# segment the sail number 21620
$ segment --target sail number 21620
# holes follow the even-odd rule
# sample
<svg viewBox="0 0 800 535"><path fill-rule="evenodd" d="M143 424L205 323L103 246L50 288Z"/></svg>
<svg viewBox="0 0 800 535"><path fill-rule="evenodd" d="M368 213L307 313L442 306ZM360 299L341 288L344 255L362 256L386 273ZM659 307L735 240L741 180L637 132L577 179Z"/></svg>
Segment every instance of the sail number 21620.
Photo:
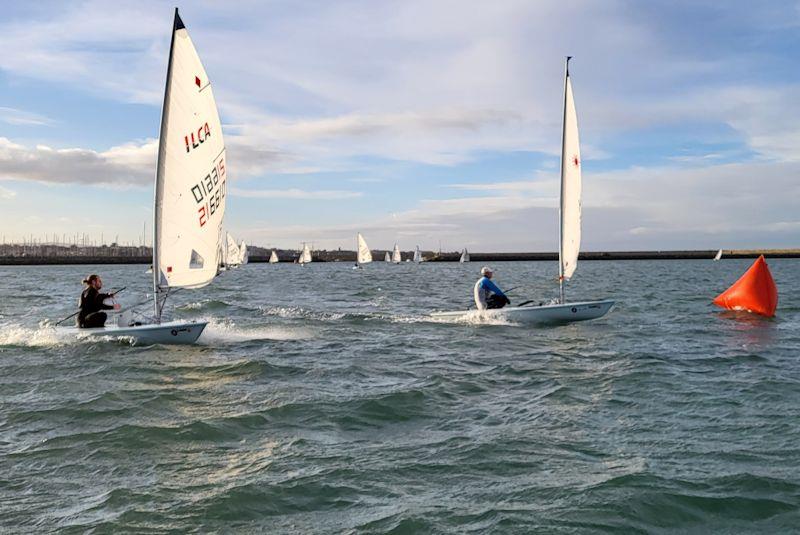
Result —
<svg viewBox="0 0 800 535"><path fill-rule="evenodd" d="M197 210L199 227L203 227L219 209L225 197L225 172L224 157L220 157L211 171L196 184L191 187L191 191L196 203L200 205Z"/></svg>

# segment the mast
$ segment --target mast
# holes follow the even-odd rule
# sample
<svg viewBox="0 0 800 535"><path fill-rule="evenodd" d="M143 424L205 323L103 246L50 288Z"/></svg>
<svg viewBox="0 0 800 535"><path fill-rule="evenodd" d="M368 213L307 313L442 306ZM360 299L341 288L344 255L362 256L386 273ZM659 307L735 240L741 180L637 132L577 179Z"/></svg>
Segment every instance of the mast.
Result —
<svg viewBox="0 0 800 535"><path fill-rule="evenodd" d="M178 8L175 9L173 28L171 38L167 72L162 110L159 139L159 147L154 198L154 222L152 252L152 260L154 303L154 315L156 323L160 323L162 307L158 304L161 291L159 286L160 270L158 254L158 244L160 227L159 206L163 189L164 159L166 155L166 124L169 113L169 99L170 95L173 61L173 54L176 31L185 27L178 13Z"/></svg>
<svg viewBox="0 0 800 535"><path fill-rule="evenodd" d="M562 123L562 140L561 163L561 182L559 212L559 285L560 303L564 304L564 275L562 253L563 246L562 242L563 238L563 220L565 188L565 180L566 124L567 102L567 85L569 74L568 67L571 56L566 56L565 64L564 93Z"/></svg>

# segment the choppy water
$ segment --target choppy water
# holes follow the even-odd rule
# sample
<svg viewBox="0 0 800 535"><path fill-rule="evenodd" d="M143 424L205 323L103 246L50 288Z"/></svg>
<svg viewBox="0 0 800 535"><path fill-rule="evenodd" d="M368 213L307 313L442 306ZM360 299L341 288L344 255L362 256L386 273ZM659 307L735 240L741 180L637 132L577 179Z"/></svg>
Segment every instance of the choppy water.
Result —
<svg viewBox="0 0 800 535"><path fill-rule="evenodd" d="M750 260L583 262L567 297L618 299L618 306L602 320L553 328L426 321L426 311L467 305L478 264L371 265L357 273L348 264L250 265L221 277L209 288L174 295L174 317L211 319L200 345L189 347L136 347L111 341L73 341L38 323L70 314L84 275L98 270L108 286L128 286L123 302L140 301L151 283L142 266L0 268L0 532L238 531L243 532L361 533L784 532L800 530L800 300L800 260L769 261L781 295L775 320L717 311L709 301L747 269ZM511 297L545 300L555 297L555 263L506 263L495 266L500 287L523 286Z"/></svg>

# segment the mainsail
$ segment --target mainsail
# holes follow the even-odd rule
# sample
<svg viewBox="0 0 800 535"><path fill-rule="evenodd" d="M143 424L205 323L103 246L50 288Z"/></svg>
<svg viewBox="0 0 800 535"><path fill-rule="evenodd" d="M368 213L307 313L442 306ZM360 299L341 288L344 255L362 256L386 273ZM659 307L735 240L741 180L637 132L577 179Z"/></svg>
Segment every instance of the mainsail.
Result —
<svg viewBox="0 0 800 535"><path fill-rule="evenodd" d="M279 261L278 257L275 250L272 250L269 260L269 263L278 263Z"/></svg>
<svg viewBox="0 0 800 535"><path fill-rule="evenodd" d="M370 250L365 240L362 235L358 232L357 239L357 244L358 248L357 255L357 264L363 264L372 262L372 255Z"/></svg>
<svg viewBox="0 0 800 535"><path fill-rule="evenodd" d="M239 247L239 263L243 265L248 263L249 259L249 253L246 245L243 239Z"/></svg>
<svg viewBox="0 0 800 535"><path fill-rule="evenodd" d="M154 203L154 277L155 309L157 322L168 288L195 288L205 286L217 275L220 258L222 229L226 192L226 156L220 120L209 79L176 8L162 113Z"/></svg>
<svg viewBox="0 0 800 535"><path fill-rule="evenodd" d="M394 263L399 263L402 261L401 257L401 253L398 245L396 244L395 243L394 248L392 254L391 261Z"/></svg>
<svg viewBox="0 0 800 535"><path fill-rule="evenodd" d="M422 261L422 258L419 246L416 246L416 247L413 258L413 262L418 263Z"/></svg>
<svg viewBox="0 0 800 535"><path fill-rule="evenodd" d="M719 249L715 256L713 260L715 261L719 261L722 257L723 251L722 249Z"/></svg>
<svg viewBox="0 0 800 535"><path fill-rule="evenodd" d="M303 249L298 260L298 263L303 264L312 262L312 257L311 252L308 246L308 244L304 243Z"/></svg>
<svg viewBox="0 0 800 535"><path fill-rule="evenodd" d="M387 262L391 262L391 255L389 251L386 251L384 261Z"/></svg>
<svg viewBox="0 0 800 535"><path fill-rule="evenodd" d="M566 59L565 76L565 93L562 140L560 223L559 276L561 287L561 300L563 303L563 281L569 279L575 271L580 247L581 233L581 165L577 119L568 67L570 57Z"/></svg>
<svg viewBox="0 0 800 535"><path fill-rule="evenodd" d="M462 252L460 257L459 262L462 263L470 262L470 257L466 247L464 248Z"/></svg>
<svg viewBox="0 0 800 535"><path fill-rule="evenodd" d="M226 233L226 243L225 262L226 266L237 266L241 264L240 253L240 249L235 240L230 234L231 233Z"/></svg>

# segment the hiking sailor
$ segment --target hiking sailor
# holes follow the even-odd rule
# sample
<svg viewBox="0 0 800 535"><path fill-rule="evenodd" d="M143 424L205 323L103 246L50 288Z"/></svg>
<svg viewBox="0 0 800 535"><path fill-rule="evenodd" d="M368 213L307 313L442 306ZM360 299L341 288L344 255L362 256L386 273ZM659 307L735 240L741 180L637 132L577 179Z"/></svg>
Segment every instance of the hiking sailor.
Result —
<svg viewBox="0 0 800 535"><path fill-rule="evenodd" d="M493 273L490 267L484 266L481 270L482 278L477 281L474 288L474 297L476 306L478 310L495 309L503 308L507 304L511 303L505 294L491 280Z"/></svg>
<svg viewBox="0 0 800 535"><path fill-rule="evenodd" d="M83 282L86 286L81 295L79 301L79 306L80 310L77 317L77 325L81 328L89 328L104 327L107 318L107 314L101 310L120 310L120 304L108 305L104 303L105 299L112 298L114 294L102 293L98 290L102 289L102 281L98 275L92 274L87 277Z"/></svg>

